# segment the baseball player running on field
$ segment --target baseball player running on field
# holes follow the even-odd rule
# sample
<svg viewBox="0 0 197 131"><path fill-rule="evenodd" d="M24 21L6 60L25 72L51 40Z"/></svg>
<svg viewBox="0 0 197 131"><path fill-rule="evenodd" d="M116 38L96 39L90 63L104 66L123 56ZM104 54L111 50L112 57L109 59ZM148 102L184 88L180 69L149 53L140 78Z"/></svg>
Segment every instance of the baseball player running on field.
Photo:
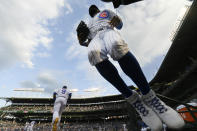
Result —
<svg viewBox="0 0 197 131"><path fill-rule="evenodd" d="M33 131L33 126L34 128L35 121L33 121L30 123L29 130L27 131Z"/></svg>
<svg viewBox="0 0 197 131"><path fill-rule="evenodd" d="M55 100L54 105L53 113L52 124L52 131L57 131L59 126L60 120L61 122L61 117L62 113L66 106L67 102L67 100L71 99L72 93L71 93L67 90L67 86L63 86L63 87L54 92L53 96L54 102Z"/></svg>
<svg viewBox="0 0 197 131"><path fill-rule="evenodd" d="M122 20L115 13L110 10L106 10L100 11L95 5L91 5L89 9L89 13L92 18L89 24L87 25L83 22L80 23L77 28L77 34L80 45L87 47L88 51L88 55L89 61L91 65L95 66L99 73L119 91L125 98L136 110L139 114L144 122L154 131L162 130L162 123L165 123L169 128L176 129L182 128L184 125L184 121L180 115L174 110L168 106L156 96L154 91L150 89L149 85L145 77L137 60L129 50L128 46L117 31L113 28L121 29L123 25ZM140 90L141 93L139 94L136 92L131 90L122 79L118 73L117 69L115 67L108 59L109 54L111 58L119 63L120 66L124 73L130 77Z"/></svg>

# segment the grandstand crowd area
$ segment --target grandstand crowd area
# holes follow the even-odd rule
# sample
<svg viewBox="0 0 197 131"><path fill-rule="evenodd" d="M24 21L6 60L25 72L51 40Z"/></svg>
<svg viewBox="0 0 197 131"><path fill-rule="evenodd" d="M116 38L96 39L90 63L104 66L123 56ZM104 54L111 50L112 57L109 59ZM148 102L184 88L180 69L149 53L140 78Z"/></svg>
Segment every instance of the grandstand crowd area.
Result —
<svg viewBox="0 0 197 131"><path fill-rule="evenodd" d="M76 105L68 104L65 109L66 112L78 112L95 111L101 110L116 109L120 109L126 106L126 103L122 101L121 101L114 103L109 103L111 102L106 103L98 104L100 103L90 104L78 104ZM1 112L27 112L25 113L33 111L34 112L53 112L53 105L47 104L40 105L34 104L24 104L20 105L12 105L6 106L2 108L1 107Z"/></svg>
<svg viewBox="0 0 197 131"><path fill-rule="evenodd" d="M118 121L120 122L114 122L96 123L83 123L79 122L71 123L61 123L60 126L60 130L63 131L128 131L128 130L125 123ZM25 123L18 123L10 121L0 121L0 131L24 131L25 125ZM35 123L35 124L33 128L34 131L50 131L51 129L51 123Z"/></svg>
<svg viewBox="0 0 197 131"><path fill-rule="evenodd" d="M113 95L115 96L99 97L95 98L77 99L71 99L68 103L68 105L63 112L60 127L61 131L129 131L132 129L135 131L137 131L144 127L144 123L142 122L140 118L130 105L125 101L121 95ZM34 128L33 126L34 131L47 131L51 130L51 125L53 109L53 102L52 98L3 98L12 103L10 105L0 108L0 131L24 131L25 123L28 122L35 121ZM195 129L196 118L192 118L192 117L184 106L179 106L180 112L182 116L186 116L185 120L190 124L189 126ZM194 109L190 108L190 109L195 111L196 113L197 107L196 104L192 106L196 106ZM195 103L197 100L195 98Z"/></svg>
<svg viewBox="0 0 197 131"><path fill-rule="evenodd" d="M62 115L61 123L60 125L61 131L120 131L127 131L129 118L127 109L128 105L126 101L122 99L122 96L119 95L115 96L111 96L94 98L82 99L71 99L69 102ZM6 100L11 102L11 105L6 106L1 108L0 111L1 120L0 121L0 128L2 131L6 130L11 131L21 131L25 128L25 123L28 122L35 121L34 130L37 131L48 131L51 129L51 125L53 109L53 100L50 98L39 98L41 99L35 98L5 98Z"/></svg>

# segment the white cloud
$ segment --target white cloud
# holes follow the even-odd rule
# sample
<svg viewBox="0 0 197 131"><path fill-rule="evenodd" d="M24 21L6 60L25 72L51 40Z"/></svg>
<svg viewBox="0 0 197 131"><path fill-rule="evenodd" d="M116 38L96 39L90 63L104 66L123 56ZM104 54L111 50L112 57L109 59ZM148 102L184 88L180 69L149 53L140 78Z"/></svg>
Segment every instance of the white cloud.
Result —
<svg viewBox="0 0 197 131"><path fill-rule="evenodd" d="M42 44L45 48L50 49L51 47L50 43L54 40L51 38L46 37L42 37L41 39L40 37L40 43L42 43Z"/></svg>
<svg viewBox="0 0 197 131"><path fill-rule="evenodd" d="M65 6L68 7L69 12L73 11L72 10L68 3L64 2L64 0L27 0L29 1L24 0L20 1L10 0L8 1L1 1L0 6L0 35L0 70L5 68L10 67L17 63L24 63L25 66L30 67L34 65L31 60L34 55L34 52L38 46L43 45L45 48L50 49L53 38L50 37L50 31L46 27L48 19L53 19L58 17L60 12L59 12L61 8Z"/></svg>
<svg viewBox="0 0 197 131"><path fill-rule="evenodd" d="M126 6L122 7L118 10L123 20L124 26L121 32L122 35L128 44L131 50L137 58L142 66L144 66L149 63L151 63L152 60L158 56L165 54L170 46L171 43L170 38L170 34L172 30L174 24L178 16L179 12L184 5L185 0L172 0L168 2L164 0L156 0L158 1L146 0L148 1L139 2L133 5Z"/></svg>
<svg viewBox="0 0 197 131"><path fill-rule="evenodd" d="M67 51L66 49L65 57L67 60L78 59L85 59L83 58L87 59L87 48L79 45L78 39L77 38L76 29L78 25L80 22L80 20L78 21L73 25L73 29L70 33L66 40L70 45L69 44ZM87 15L83 18L87 20Z"/></svg>
<svg viewBox="0 0 197 131"><path fill-rule="evenodd" d="M40 72L37 75L35 80L27 80L20 82L20 86L23 88L44 88L44 92L43 95L49 95L51 96L55 89L63 87L63 85L67 85L69 90L75 91L75 92L79 90L75 88L72 88L72 85L68 81L65 76L68 76L66 75L68 72L63 70L59 71L61 70L44 70Z"/></svg>
<svg viewBox="0 0 197 131"><path fill-rule="evenodd" d="M42 58L46 58L51 56L49 53L45 52L40 52L36 54L37 56Z"/></svg>
<svg viewBox="0 0 197 131"><path fill-rule="evenodd" d="M78 92L79 90L75 88L76 89L70 89L70 92Z"/></svg>
<svg viewBox="0 0 197 131"><path fill-rule="evenodd" d="M90 85L85 85L85 90L84 88L82 83L81 83L82 85L81 86L73 87L74 82L78 82L79 83L85 81L83 79L83 78L79 80L77 77L77 81L71 81L66 77L71 77L71 76L67 74L70 74L70 72L54 70L46 70L41 72L36 76L36 80L27 80L20 82L20 86L24 88L43 88L44 90L44 91L41 96L46 95L49 97L50 97L55 89L60 88L64 85L68 86L68 89L71 93L72 91L72 97L75 98L79 98L92 97L105 96L107 92L109 96L110 95L114 94L114 92L112 92L117 90L108 83L101 77L97 77L93 79L90 78L93 76L86 76L84 79L88 80L86 81L91 81ZM72 71L72 74L78 73ZM93 71L93 72L90 73L98 73Z"/></svg>
<svg viewBox="0 0 197 131"><path fill-rule="evenodd" d="M21 87L26 88L39 88L41 86L38 84L31 81L27 80L25 81L23 81L20 83Z"/></svg>
<svg viewBox="0 0 197 131"><path fill-rule="evenodd" d="M84 73L85 75L86 76L82 79L85 79L91 81L95 81L100 82L100 76L99 75L101 74L99 74L94 66L91 66L88 60L82 60L84 61L79 61L77 65L76 64L76 69L79 71Z"/></svg>
<svg viewBox="0 0 197 131"><path fill-rule="evenodd" d="M72 84L71 83L67 77L69 77L71 76L67 74L70 74L70 71L64 70L45 70L40 72L39 73L37 76L36 83L40 83L39 84L41 88L45 88L45 93L50 94L52 94L55 89L63 87L65 84L68 88L68 90L72 90L76 91L76 88L73 88Z"/></svg>
<svg viewBox="0 0 197 131"><path fill-rule="evenodd" d="M86 48L79 45L77 40L76 38L76 34L72 33L70 35L72 39L70 43L71 43L68 49L66 50L65 57L66 60L78 59L85 58L83 57L87 56L87 50Z"/></svg>
<svg viewBox="0 0 197 131"><path fill-rule="evenodd" d="M66 14L68 14L73 12L73 10L69 3L65 2L65 6L67 9Z"/></svg>
<svg viewBox="0 0 197 131"><path fill-rule="evenodd" d="M55 78L55 74L54 74L50 72L42 72L38 75L37 80L42 88L45 88L46 93L51 93L55 90L54 89L58 88L59 82L58 84L58 80Z"/></svg>
<svg viewBox="0 0 197 131"><path fill-rule="evenodd" d="M92 97L105 96L106 91L106 87L101 86L103 85L98 85L96 86L92 86L81 91L82 92L79 91L78 93L74 93L73 96L73 97L78 98L88 98Z"/></svg>
<svg viewBox="0 0 197 131"><path fill-rule="evenodd" d="M2 86L0 87L2 88L8 88L4 85Z"/></svg>
<svg viewBox="0 0 197 131"><path fill-rule="evenodd" d="M100 88L96 87L91 87L93 88L84 89L84 92L97 92L101 90Z"/></svg>

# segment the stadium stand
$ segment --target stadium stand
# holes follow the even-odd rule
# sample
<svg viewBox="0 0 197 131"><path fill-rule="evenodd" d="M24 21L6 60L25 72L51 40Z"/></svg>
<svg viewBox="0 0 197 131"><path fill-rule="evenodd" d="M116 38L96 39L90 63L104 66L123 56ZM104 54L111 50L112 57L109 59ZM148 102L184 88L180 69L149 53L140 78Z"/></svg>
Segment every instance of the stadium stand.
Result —
<svg viewBox="0 0 197 131"><path fill-rule="evenodd" d="M71 130L80 129L85 131L85 129L94 130L104 129L109 131L115 129L119 131L126 129L126 125L129 125L129 119L134 120L136 116L135 112L131 112L131 108L129 104L125 101L121 95L115 95L113 96L97 97L93 98L75 99L71 99L68 103L68 105L62 115L62 129L69 129ZM34 121L37 123L35 127L38 131L37 127L40 130L51 127L51 123L53 106L53 102L52 98L3 98L12 103L11 105L1 108L0 113L1 117L1 121L7 121L18 123L20 124L15 126L18 127L28 121ZM129 113L134 115L128 115L128 111ZM130 116L134 116L131 119ZM130 122L134 124L136 122ZM3 122L1 125L3 126Z"/></svg>

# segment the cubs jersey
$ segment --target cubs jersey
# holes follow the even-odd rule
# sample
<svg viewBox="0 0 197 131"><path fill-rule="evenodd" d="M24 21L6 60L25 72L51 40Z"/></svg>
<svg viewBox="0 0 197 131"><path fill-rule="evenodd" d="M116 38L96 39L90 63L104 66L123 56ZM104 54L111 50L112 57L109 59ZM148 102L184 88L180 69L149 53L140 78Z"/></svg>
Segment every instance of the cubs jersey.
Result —
<svg viewBox="0 0 197 131"><path fill-rule="evenodd" d="M60 88L62 89L57 89L59 90L55 91L56 95L56 97L63 97L67 99L68 99L71 94L71 93L64 88Z"/></svg>
<svg viewBox="0 0 197 131"><path fill-rule="evenodd" d="M88 27L90 31L90 33L89 38L92 39L93 39L93 38L96 34L99 31L105 29L113 29L113 28L109 23L114 16L117 16L113 11L109 10L104 10L100 12L89 21ZM120 29L122 28L122 20L119 25L115 28Z"/></svg>

